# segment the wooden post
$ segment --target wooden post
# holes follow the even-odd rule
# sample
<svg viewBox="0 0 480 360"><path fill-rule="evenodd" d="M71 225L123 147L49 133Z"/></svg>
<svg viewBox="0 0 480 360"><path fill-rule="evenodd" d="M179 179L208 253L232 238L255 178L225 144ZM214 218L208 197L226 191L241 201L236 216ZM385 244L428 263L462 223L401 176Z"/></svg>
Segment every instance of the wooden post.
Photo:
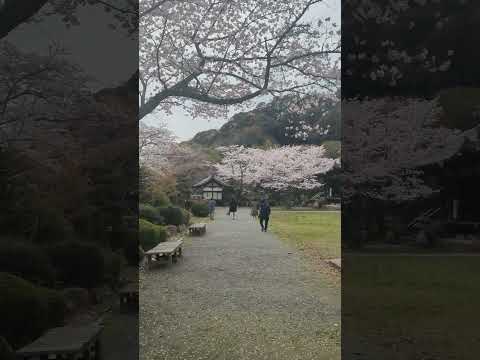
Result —
<svg viewBox="0 0 480 360"><path fill-rule="evenodd" d="M452 213L453 220L457 220L459 216L459 200L455 199L451 201L453 206Z"/></svg>
<svg viewBox="0 0 480 360"><path fill-rule="evenodd" d="M99 339L96 339L95 342L95 347L94 360L100 360L101 358L101 343Z"/></svg>

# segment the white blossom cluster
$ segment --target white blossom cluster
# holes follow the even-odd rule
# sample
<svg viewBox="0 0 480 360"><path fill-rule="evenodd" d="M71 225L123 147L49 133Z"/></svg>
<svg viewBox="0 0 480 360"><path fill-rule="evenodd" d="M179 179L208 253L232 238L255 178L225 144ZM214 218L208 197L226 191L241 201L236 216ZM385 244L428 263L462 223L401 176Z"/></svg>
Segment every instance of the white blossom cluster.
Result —
<svg viewBox="0 0 480 360"><path fill-rule="evenodd" d="M241 183L278 191L293 189L309 190L318 188L322 186L318 176L330 171L339 161L325 157L325 150L323 146L286 146L269 149L248 148L243 146L236 145L218 149L224 153L222 162L216 165L217 175L226 180L233 180Z"/></svg>
<svg viewBox="0 0 480 360"><path fill-rule="evenodd" d="M360 194L371 198L398 201L427 197L437 190L431 188L423 181L421 168L426 165L447 159L457 152L464 140L463 133L441 126L438 121L444 112L436 100L393 98L384 98L372 100L352 100L342 102L343 127L344 135L342 144L343 154L342 165L344 181L343 186L343 197L347 199Z"/></svg>

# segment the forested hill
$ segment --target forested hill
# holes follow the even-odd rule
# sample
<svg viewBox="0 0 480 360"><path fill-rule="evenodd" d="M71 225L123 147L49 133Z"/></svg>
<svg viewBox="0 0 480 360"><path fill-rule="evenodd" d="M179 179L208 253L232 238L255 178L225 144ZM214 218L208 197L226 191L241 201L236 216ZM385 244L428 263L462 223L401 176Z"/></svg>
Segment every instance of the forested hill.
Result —
<svg viewBox="0 0 480 360"><path fill-rule="evenodd" d="M341 125L340 105L338 101L325 101L301 116L294 113L283 111L271 103L258 107L254 110L236 114L218 130L214 129L200 132L191 140L186 143L193 145L199 145L203 147L212 147L234 145L241 145L259 147L274 145L313 144L324 144L332 152L332 156L337 157L340 149ZM296 138L292 136L299 121L325 129L324 132L316 134L305 139ZM289 131L288 128L293 125L295 127Z"/></svg>

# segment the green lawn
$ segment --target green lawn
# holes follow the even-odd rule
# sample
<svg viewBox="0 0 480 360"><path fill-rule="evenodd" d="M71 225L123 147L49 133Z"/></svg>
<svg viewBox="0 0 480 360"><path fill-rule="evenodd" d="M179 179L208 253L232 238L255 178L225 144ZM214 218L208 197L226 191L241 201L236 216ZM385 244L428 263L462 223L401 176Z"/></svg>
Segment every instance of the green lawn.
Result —
<svg viewBox="0 0 480 360"><path fill-rule="evenodd" d="M293 211L277 211L273 210L270 219L270 229L283 240L287 241L295 246L296 248L308 251L321 258L335 258L340 257L340 234L341 230L340 225L341 212L309 211L305 212Z"/></svg>
<svg viewBox="0 0 480 360"><path fill-rule="evenodd" d="M478 299L480 295L480 283L477 278L480 271L479 257L427 256L348 256L344 257L342 267L342 314L342 331L345 336L355 338L362 337L368 340L368 344L375 344L383 354L378 354L378 358L390 358L394 353L396 348L403 354L410 354L408 358L443 359L470 359L467 354L480 353L480 340L478 318ZM351 318L348 314L356 314Z"/></svg>
<svg viewBox="0 0 480 360"><path fill-rule="evenodd" d="M200 223L209 223L213 221L209 218L211 217L199 217L191 216L190 221L191 224Z"/></svg>

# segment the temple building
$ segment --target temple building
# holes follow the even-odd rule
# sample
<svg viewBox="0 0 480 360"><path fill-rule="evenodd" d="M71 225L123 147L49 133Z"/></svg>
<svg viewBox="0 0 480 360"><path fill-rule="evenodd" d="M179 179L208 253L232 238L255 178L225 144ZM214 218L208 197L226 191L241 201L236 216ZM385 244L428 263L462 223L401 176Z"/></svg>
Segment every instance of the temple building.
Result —
<svg viewBox="0 0 480 360"><path fill-rule="evenodd" d="M220 180L215 177L215 175L211 175L206 178L193 185L192 197L195 198L201 197L206 200L213 199L219 202L223 202L224 198L224 191L227 185Z"/></svg>

